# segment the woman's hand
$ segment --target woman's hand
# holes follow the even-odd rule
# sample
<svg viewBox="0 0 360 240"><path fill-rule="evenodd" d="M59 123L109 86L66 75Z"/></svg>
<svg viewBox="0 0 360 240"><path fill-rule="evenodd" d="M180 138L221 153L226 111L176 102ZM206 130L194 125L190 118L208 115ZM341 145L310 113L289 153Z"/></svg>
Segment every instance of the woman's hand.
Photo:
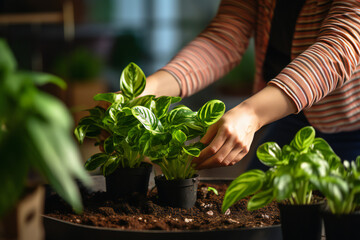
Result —
<svg viewBox="0 0 360 240"><path fill-rule="evenodd" d="M233 165L240 161L249 151L255 132L263 126L286 116L297 111L296 107L293 101L287 96L283 90L275 86L269 85L259 92L246 100L234 108L225 113L223 117L216 123L209 128L205 135L201 140L202 143L210 145L203 149L199 157L192 160L196 165L196 169L202 169Z"/></svg>
<svg viewBox="0 0 360 240"><path fill-rule="evenodd" d="M251 112L251 109L247 109L247 107L240 104L240 105L226 112L222 118L218 122L211 126L209 128L205 135L201 140L202 143L209 144L201 153L201 155L193 160L197 169L202 169L226 166L232 166L241 160L249 151L255 132L259 129L259 124L255 114Z"/></svg>

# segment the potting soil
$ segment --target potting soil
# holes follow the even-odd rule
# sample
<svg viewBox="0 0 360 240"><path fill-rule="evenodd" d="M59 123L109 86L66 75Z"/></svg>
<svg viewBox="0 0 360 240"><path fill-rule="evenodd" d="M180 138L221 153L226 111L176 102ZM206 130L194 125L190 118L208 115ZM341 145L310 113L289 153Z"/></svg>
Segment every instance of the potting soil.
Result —
<svg viewBox="0 0 360 240"><path fill-rule="evenodd" d="M248 199L244 199L238 202L223 214L221 211L221 207L227 184L213 184L200 182L197 194L198 198L194 207L188 210L163 206L159 205L156 189L150 192L147 198L142 198L136 195L128 197L127 199L119 199L113 200L109 198L105 192L98 192L90 193L86 191L82 191L84 210L83 214L79 215L74 213L69 206L57 195L53 195L47 198L45 213L48 216L78 224L111 228L131 230L164 230L168 231L187 230L207 230L261 227L280 224L279 210L276 201L261 209L249 212L246 208ZM218 190L219 196L212 191L208 191L208 187L212 187Z"/></svg>

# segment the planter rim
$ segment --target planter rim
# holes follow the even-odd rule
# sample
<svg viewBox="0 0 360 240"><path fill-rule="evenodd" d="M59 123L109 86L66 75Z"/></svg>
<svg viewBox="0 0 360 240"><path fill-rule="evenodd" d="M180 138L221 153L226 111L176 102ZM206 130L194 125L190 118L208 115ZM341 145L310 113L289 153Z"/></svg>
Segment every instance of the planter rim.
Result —
<svg viewBox="0 0 360 240"><path fill-rule="evenodd" d="M44 224L46 230L48 226L58 226L57 228L63 229L67 228L79 231L80 232L88 230L98 234L103 234L107 233L116 235L119 234L135 234L137 237L140 233L141 236L147 236L151 239L155 239L159 236L163 239L168 239L168 237L173 237L177 239L182 239L182 237L188 237L188 234L194 234L197 236L205 234L208 236L214 234L217 236L216 234L228 234L225 236L242 235L253 234L262 236L266 233L277 237L281 236L281 224L275 224L270 226L256 227L246 227L232 228L228 229L224 228L209 230L205 229L191 230L174 230L170 231L166 230L136 230L122 229L102 227L92 226L74 223L48 216L44 214L42 215ZM208 182L214 181L216 182L231 181L234 179L222 179L220 178L216 179L208 177L210 178L203 178L200 180ZM268 240L271 238L267 238Z"/></svg>
<svg viewBox="0 0 360 240"><path fill-rule="evenodd" d="M347 214L335 214L330 211L330 209L326 208L322 208L320 211L321 215L324 216L332 216L342 218L340 217L353 216L359 216L360 214L360 210L357 210L353 212L351 212Z"/></svg>
<svg viewBox="0 0 360 240"><path fill-rule="evenodd" d="M128 167L124 167L126 168L121 167L117 167L115 171L119 169L137 169L142 168L140 169L151 167L153 166L153 164L145 162L142 162L139 167L132 167L134 168Z"/></svg>
<svg viewBox="0 0 360 240"><path fill-rule="evenodd" d="M175 234L180 232L187 233L217 232L221 231L225 232L230 231L248 231L265 229L280 228L282 224L276 224L276 225L260 227L244 228L221 229L207 230L176 230L172 231L164 230L126 230L114 228L109 228L92 226L88 226L86 225L73 223L62 220L44 215L41 216L44 218L44 221L52 221L57 222L71 226L86 229L102 230L107 231L119 232L138 233L142 232L145 233L161 233L173 233Z"/></svg>
<svg viewBox="0 0 360 240"><path fill-rule="evenodd" d="M276 203L280 206L293 207L301 207L316 206L321 206L327 203L326 202L324 199L323 201L315 203L307 204L291 204L280 202Z"/></svg>
<svg viewBox="0 0 360 240"><path fill-rule="evenodd" d="M154 177L155 181L158 181L170 183L186 182L190 182L191 184L196 181L199 181L200 179L200 175L198 174L194 174L192 178L183 179L179 179L167 180L163 174L159 175L158 175Z"/></svg>

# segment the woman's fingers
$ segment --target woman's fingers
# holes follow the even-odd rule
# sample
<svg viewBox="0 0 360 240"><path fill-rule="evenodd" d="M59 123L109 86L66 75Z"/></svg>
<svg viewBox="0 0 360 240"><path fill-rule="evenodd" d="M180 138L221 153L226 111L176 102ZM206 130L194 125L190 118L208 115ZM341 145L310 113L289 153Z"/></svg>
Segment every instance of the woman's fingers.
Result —
<svg viewBox="0 0 360 240"><path fill-rule="evenodd" d="M201 169L226 166L234 165L244 157L248 152L253 139L254 134L257 129L256 126L258 125L255 118L248 112L244 111L240 108L236 108L229 111L215 124L210 127L205 135L200 141L209 145L203 149L199 157L194 159L193 161L196 165L196 169Z"/></svg>
<svg viewBox="0 0 360 240"><path fill-rule="evenodd" d="M205 144L210 144L202 150L200 156L196 158L194 158L193 163L198 164L209 158L217 152L218 152L225 142L226 141L226 137L221 135L223 134L218 130L216 123L209 128L207 132L204 136L200 141Z"/></svg>
<svg viewBox="0 0 360 240"><path fill-rule="evenodd" d="M246 147L242 147L242 145L240 145L232 140L229 139L220 149L219 151L218 151L210 157L205 159L196 166L196 169L203 169L210 168L227 166L231 166L235 164L239 161L245 156L248 151Z"/></svg>

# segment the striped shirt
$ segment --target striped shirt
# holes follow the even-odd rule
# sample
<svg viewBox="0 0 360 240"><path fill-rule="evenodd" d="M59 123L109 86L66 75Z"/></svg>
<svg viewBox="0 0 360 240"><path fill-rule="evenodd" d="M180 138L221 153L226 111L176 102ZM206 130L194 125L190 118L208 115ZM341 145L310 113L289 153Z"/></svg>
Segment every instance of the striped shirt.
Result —
<svg viewBox="0 0 360 240"><path fill-rule="evenodd" d="M360 129L360 0L306 0L297 20L291 50L291 62L273 79L267 84L274 85L282 89L296 105L298 112L303 110L310 124L322 132L330 133ZM263 76L262 68L266 54L271 25L271 21L275 7L275 0L222 0L217 14L205 30L184 48L162 69L172 74L180 85L182 97L188 96L200 90L226 74L240 62L252 36L255 40L255 47L256 69L254 85L254 93L266 86Z"/></svg>

